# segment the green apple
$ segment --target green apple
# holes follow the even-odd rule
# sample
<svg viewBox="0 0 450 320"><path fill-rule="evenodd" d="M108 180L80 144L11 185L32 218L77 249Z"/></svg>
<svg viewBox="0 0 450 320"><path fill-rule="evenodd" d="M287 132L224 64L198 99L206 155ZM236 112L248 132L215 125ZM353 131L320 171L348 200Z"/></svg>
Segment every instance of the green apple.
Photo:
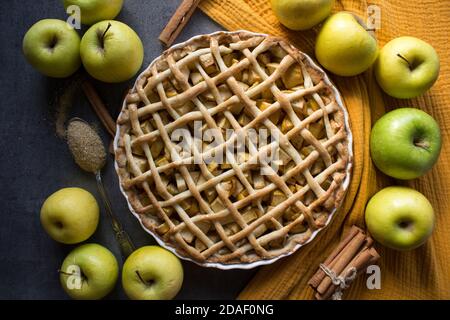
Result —
<svg viewBox="0 0 450 320"><path fill-rule="evenodd" d="M334 0L271 0L271 4L275 14L281 23L288 28L294 30L304 30L309 29L321 22L330 15Z"/></svg>
<svg viewBox="0 0 450 320"><path fill-rule="evenodd" d="M56 241L66 244L72 244L79 243L89 238L95 231L97 227L99 219L99 208L96 199L86 190L79 188L64 188L54 193L45 200L40 212L40 217L41 223L47 233Z"/></svg>
<svg viewBox="0 0 450 320"><path fill-rule="evenodd" d="M91 300L101 299L109 293L114 287L117 281L119 270L118 264L116 258L109 250L102 246L97 244L85 244L76 248L67 256L62 265L60 271L60 282L65 292L74 299Z"/></svg>
<svg viewBox="0 0 450 320"><path fill-rule="evenodd" d="M418 109L410 108L401 108L392 111L384 115L377 121L372 129L370 140L370 148L372 159L377 168L384 173L392 177L399 179L414 179L421 176L431 169L437 160L441 149L441 136L439 127L435 120L428 114Z"/></svg>
<svg viewBox="0 0 450 320"><path fill-rule="evenodd" d="M430 88L438 78L440 66L439 58L433 47L427 43L417 38L405 36L394 39L389 42L381 49L380 54L375 64L375 74L377 81L382 89L388 94L396 98L402 98L404 99L416 97L422 94Z"/></svg>
<svg viewBox="0 0 450 320"><path fill-rule="evenodd" d="M81 41L81 57L84 67L91 76L103 82L114 83L126 81L133 77L138 71L142 65L144 53L143 45L138 35L127 25L119 21L107 20L98 23L94 25L86 32Z"/></svg>
<svg viewBox="0 0 450 320"><path fill-rule="evenodd" d="M55 19L45 19L39 21L30 28L25 35L23 41L23 52L26 59L33 67L45 75L50 77L59 78L63 78L68 77L77 71L81 65L80 54L80 38L77 32L68 24L64 21Z"/></svg>
<svg viewBox="0 0 450 320"><path fill-rule="evenodd" d="M378 53L378 48L376 39L370 35L363 25L360 19L347 12L340 12L333 15L326 20L318 34L316 41L315 52L316 58L323 67L337 75L344 76L353 76L361 73L368 69L376 60Z"/></svg>
<svg viewBox="0 0 450 320"><path fill-rule="evenodd" d="M381 244L388 247L399 250L408 250L416 248L423 244L430 236L434 227L434 211L428 199L422 194L414 189L398 186L392 186L381 190L370 199L365 210L365 219L367 227L371 235Z"/></svg>
<svg viewBox="0 0 450 320"><path fill-rule="evenodd" d="M167 250L157 246L147 246L139 249L130 255L123 266L122 277L122 284L126 294L130 299L143 300L168 300L174 298L181 288L183 281L183 271L182 264L176 256Z"/></svg>
<svg viewBox="0 0 450 320"><path fill-rule="evenodd" d="M66 9L70 6L74 5L79 7L81 14L81 23L87 25L91 25L100 21L105 20L111 20L115 18L120 12L122 8L123 4L123 0L64 0L64 6Z"/></svg>

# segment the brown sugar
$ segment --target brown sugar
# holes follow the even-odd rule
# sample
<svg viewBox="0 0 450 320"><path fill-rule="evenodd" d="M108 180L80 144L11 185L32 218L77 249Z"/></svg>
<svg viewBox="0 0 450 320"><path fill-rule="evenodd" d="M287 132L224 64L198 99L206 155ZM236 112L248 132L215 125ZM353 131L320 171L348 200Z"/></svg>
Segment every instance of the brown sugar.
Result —
<svg viewBox="0 0 450 320"><path fill-rule="evenodd" d="M74 120L69 123L67 130L67 139L68 145L76 163L85 171L94 173L100 170L104 165L106 161L106 152L102 140L93 127L81 120Z"/></svg>

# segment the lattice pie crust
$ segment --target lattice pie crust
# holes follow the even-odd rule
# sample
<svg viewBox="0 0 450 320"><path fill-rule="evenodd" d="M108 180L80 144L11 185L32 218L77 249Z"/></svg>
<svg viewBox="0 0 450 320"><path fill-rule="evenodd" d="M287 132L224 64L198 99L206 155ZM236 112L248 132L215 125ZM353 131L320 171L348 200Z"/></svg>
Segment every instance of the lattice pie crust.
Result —
<svg viewBox="0 0 450 320"><path fill-rule="evenodd" d="M139 77L133 90L128 94L118 121L118 138L116 148L116 165L121 185L134 211L138 213L144 226L170 246L181 256L203 263L207 262L225 264L248 263L286 255L310 239L314 232L327 224L330 216L341 204L345 191L343 180L348 178L351 159L349 141L349 129L344 119L344 108L337 98L337 92L321 70L311 64L305 55L290 45L277 38L244 32L228 33L223 32L194 38L181 47L174 47L165 52ZM228 154L230 160L220 164L209 160L217 152L228 152L239 134L245 135L251 128L258 129L264 128L277 133L278 139L269 145L279 152L278 171L260 160L260 155L268 150L247 139L244 152L237 156ZM202 121L201 131L211 128L221 130L232 129L236 134L231 136L221 135L213 146L203 141L201 151L192 143L192 154L185 154L171 138L171 133L182 127L188 134L187 139L194 137L194 121ZM271 174L262 175L261 167Z"/></svg>

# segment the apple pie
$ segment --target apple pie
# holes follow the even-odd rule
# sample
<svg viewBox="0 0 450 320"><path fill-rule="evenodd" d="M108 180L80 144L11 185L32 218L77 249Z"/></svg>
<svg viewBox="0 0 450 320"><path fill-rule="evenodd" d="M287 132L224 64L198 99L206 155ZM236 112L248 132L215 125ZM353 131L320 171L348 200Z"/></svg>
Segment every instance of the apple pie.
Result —
<svg viewBox="0 0 450 320"><path fill-rule="evenodd" d="M242 266L258 262L268 263L293 252L314 237L317 232L326 225L343 200L348 184L352 158L351 135L346 112L338 92L321 69L305 54L278 38L243 31L239 32L222 32L197 37L167 50L142 73L127 96L117 122L118 128L115 143L116 168L122 189L132 210L139 218L142 224L159 242L182 257L204 265Z"/></svg>

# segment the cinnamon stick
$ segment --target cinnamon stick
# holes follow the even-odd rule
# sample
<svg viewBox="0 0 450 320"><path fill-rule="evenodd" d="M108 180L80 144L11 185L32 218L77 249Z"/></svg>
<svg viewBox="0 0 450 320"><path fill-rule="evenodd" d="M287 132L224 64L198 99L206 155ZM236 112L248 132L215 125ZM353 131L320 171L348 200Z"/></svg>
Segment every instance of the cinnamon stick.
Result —
<svg viewBox="0 0 450 320"><path fill-rule="evenodd" d="M316 292L315 297L320 300L327 299L333 295L333 298L340 298L343 289L352 281L353 277L349 278L351 274L352 270L356 270L356 276L364 272L365 268L371 264L375 263L379 259L379 255L373 247L373 239L365 234L360 228L353 226L348 234L337 246L313 276L308 283ZM339 284L335 284L332 279L342 282ZM344 284L343 288L340 284Z"/></svg>
<svg viewBox="0 0 450 320"><path fill-rule="evenodd" d="M114 138L116 130L116 125L108 110L90 81L88 80L84 80L81 85L84 92L92 107L110 135Z"/></svg>
<svg viewBox="0 0 450 320"><path fill-rule="evenodd" d="M159 40L167 46L171 45L187 23L191 17L201 0L183 0L169 21L164 29L159 36Z"/></svg>
<svg viewBox="0 0 450 320"><path fill-rule="evenodd" d="M328 267L338 275L340 275L348 265L352 259L361 247L365 240L365 236L363 233L359 232L342 252L339 256L339 258L334 261L335 263L331 266ZM317 291L322 294L325 292L332 283L332 279L326 276L317 288Z"/></svg>
<svg viewBox="0 0 450 320"><path fill-rule="evenodd" d="M362 271L365 267L367 267L372 258L372 254L371 251L366 249L358 254L344 269L344 270L338 275L343 277L347 276L348 271L354 268L358 271ZM335 291L337 287L337 286L331 283L331 284L325 292L321 295L323 300L324 299L328 299Z"/></svg>
<svg viewBox="0 0 450 320"><path fill-rule="evenodd" d="M352 226L348 234L339 244L332 252L324 262L325 266L330 266L335 259L358 233L362 231L361 229L360 229L356 226ZM321 283L323 279L326 275L323 271L324 270L319 269L317 273L310 279L309 284L313 287L317 287Z"/></svg>

